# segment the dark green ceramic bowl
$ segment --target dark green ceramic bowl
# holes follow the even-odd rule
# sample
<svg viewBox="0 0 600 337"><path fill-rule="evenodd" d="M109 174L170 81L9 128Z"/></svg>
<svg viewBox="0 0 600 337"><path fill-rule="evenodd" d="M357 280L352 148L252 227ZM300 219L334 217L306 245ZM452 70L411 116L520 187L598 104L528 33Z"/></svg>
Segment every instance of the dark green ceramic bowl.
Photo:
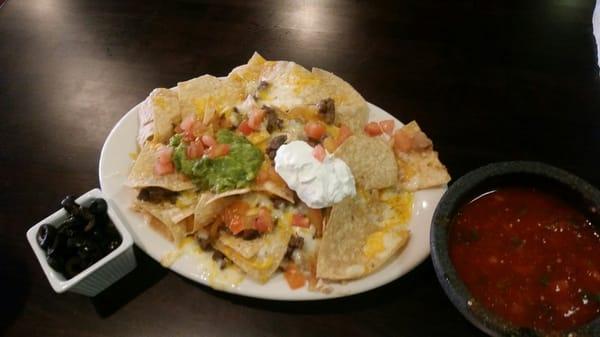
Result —
<svg viewBox="0 0 600 337"><path fill-rule="evenodd" d="M529 329L516 327L480 306L472 297L465 285L458 276L448 255L448 241L451 221L460 207L477 196L496 187L508 185L537 186L556 193L564 197L590 217L595 226L600 226L600 191L585 181L563 170L542 163L517 161L495 163L477 169L463 176L451 185L440 201L433 216L430 237L432 261L439 281L447 295L456 308L473 324L483 331L492 336L513 336L517 337L545 336L600 337L600 316L587 324L571 330L546 334Z"/></svg>

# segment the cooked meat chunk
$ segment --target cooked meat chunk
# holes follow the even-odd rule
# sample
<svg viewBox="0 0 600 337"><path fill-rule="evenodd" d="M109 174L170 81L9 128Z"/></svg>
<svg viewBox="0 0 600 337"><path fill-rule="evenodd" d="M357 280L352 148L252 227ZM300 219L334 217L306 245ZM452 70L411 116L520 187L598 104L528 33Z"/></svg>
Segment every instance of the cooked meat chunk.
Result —
<svg viewBox="0 0 600 337"><path fill-rule="evenodd" d="M244 240L252 240L258 238L260 234L259 233L257 230L251 229L246 229L241 232L240 235Z"/></svg>
<svg viewBox="0 0 600 337"><path fill-rule="evenodd" d="M289 258L290 258L292 254L295 249L302 249L302 248L304 244L304 240L301 236L293 235L290 239L287 250L285 256Z"/></svg>
<svg viewBox="0 0 600 337"><path fill-rule="evenodd" d="M280 135L271 139L266 149L266 153L271 160L274 160L277 151L279 147L285 143L287 139L287 135Z"/></svg>
<svg viewBox="0 0 600 337"><path fill-rule="evenodd" d="M320 115L324 121L328 124L333 124L335 120L335 104L333 99L331 98L321 100L318 104L317 102L317 108Z"/></svg>
<svg viewBox="0 0 600 337"><path fill-rule="evenodd" d="M279 130L282 128L283 121L279 118L278 119L277 113L275 109L269 106L263 105L262 108L266 113L267 125L266 127L268 132L271 133L274 131Z"/></svg>
<svg viewBox="0 0 600 337"><path fill-rule="evenodd" d="M167 201L174 204L178 195L178 192L171 191L160 187L146 187L141 189L137 197L137 199L148 202L153 203L159 203Z"/></svg>

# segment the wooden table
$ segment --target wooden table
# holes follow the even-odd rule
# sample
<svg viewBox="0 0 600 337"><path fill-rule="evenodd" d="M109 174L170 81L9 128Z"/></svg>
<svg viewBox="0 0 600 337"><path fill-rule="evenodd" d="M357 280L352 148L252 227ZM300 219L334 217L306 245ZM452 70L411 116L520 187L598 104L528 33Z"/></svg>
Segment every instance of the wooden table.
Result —
<svg viewBox="0 0 600 337"><path fill-rule="evenodd" d="M307 67L317 66L335 72L353 84L367 99L407 122L416 118L432 139L454 178L488 162L521 159L542 161L568 170L599 186L600 182L600 90L591 22L594 1L389 1L379 4L363 1L171 1L11 0L0 9L0 160L1 185L0 284L0 333L9 336L399 336L475 336L482 335L455 310L439 286L429 259L406 276L377 290L344 299L302 303L256 300L221 293L190 282L163 268L139 251L137 270L93 300L74 294L54 294L24 238L27 228L57 208L65 194L80 194L99 185L97 169L100 149L108 133L121 116L156 87L167 87L204 73L223 75L236 65L244 63L256 49L270 59L293 60Z"/></svg>

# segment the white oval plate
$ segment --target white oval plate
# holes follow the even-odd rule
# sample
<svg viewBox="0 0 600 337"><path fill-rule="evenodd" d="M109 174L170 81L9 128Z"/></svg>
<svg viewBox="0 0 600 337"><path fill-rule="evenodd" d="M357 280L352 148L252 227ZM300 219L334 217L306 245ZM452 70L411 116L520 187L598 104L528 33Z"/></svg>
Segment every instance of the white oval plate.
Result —
<svg viewBox="0 0 600 337"><path fill-rule="evenodd" d="M169 268L187 278L219 290L250 297L279 300L293 300L298 301L324 299L347 296L367 291L389 283L407 273L423 261L430 253L429 238L430 224L434 210L446 189L443 187L415 192L411 219L408 225L411 232L410 240L404 249L373 274L363 278L341 284L333 284L331 293L312 292L305 288L290 290L282 274L278 273L264 285L247 278L237 285L216 284L210 277L207 265L211 259L198 259L193 256L198 254L189 250L182 254ZM142 216L129 208L137 194L132 189L124 186L132 161L130 154L136 152L137 118L141 103L129 111L114 127L107 138L102 149L99 166L99 178L102 191L114 202L130 230L136 244L156 261L160 261L176 250L175 246L147 226ZM369 103L371 120L396 119L380 108ZM403 124L396 120L396 128Z"/></svg>

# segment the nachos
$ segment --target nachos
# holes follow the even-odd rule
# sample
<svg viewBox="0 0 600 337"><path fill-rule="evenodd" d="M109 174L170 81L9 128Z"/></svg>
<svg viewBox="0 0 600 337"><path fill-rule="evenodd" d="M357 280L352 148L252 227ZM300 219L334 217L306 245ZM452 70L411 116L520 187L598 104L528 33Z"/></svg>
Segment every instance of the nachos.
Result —
<svg viewBox="0 0 600 337"><path fill-rule="evenodd" d="M205 75L180 83L173 89L158 88L152 91L139 110L138 152L126 184L138 192L133 208L145 216L149 227L177 245L187 237L194 237L205 251L213 251L224 267L235 265L254 280L264 283L281 270L292 289L306 286L315 290L318 280L339 281L360 278L373 272L400 251L411 240L407 224L410 219L414 191L446 184L451 179L429 140L414 121L397 130L393 120L370 121L368 104L353 87L332 73L319 69L308 70L293 62L267 60L255 53L247 64L237 67L226 77L221 78Z"/></svg>

